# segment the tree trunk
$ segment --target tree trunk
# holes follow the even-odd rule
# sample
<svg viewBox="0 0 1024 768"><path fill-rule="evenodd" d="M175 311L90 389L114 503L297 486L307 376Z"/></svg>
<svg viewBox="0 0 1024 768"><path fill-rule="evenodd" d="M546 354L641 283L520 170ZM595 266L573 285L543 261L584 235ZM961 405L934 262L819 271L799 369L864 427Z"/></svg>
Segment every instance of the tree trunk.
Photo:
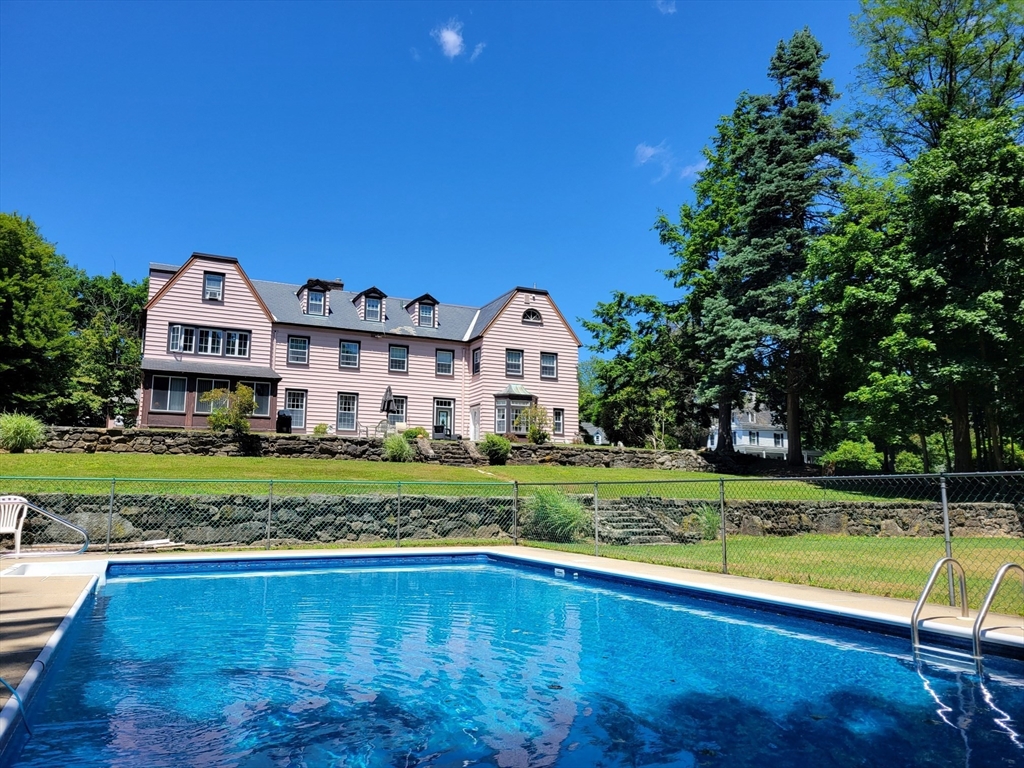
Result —
<svg viewBox="0 0 1024 768"><path fill-rule="evenodd" d="M734 448L731 426L731 399L726 396L722 396L719 401L718 406L718 440L715 448L715 452L725 455L732 455Z"/></svg>
<svg viewBox="0 0 1024 768"><path fill-rule="evenodd" d="M794 363L790 361L787 366L787 389L786 393L787 411L787 431L788 447L787 461L790 467L802 467L804 463L802 451L800 428L800 403L797 388L797 374Z"/></svg>
<svg viewBox="0 0 1024 768"><path fill-rule="evenodd" d="M929 474L931 471L931 465L929 452L927 442L927 435L925 434L925 430L922 429L920 434L922 451L923 467L924 473Z"/></svg>
<svg viewBox="0 0 1024 768"><path fill-rule="evenodd" d="M984 413L990 446L991 469L995 471L1002 471L1004 468L1004 464L1002 452L1001 435L997 409L994 403L989 402L984 409Z"/></svg>
<svg viewBox="0 0 1024 768"><path fill-rule="evenodd" d="M950 386L952 413L953 447L954 459L953 472L972 472L972 460L969 401L967 389L965 385L957 383Z"/></svg>

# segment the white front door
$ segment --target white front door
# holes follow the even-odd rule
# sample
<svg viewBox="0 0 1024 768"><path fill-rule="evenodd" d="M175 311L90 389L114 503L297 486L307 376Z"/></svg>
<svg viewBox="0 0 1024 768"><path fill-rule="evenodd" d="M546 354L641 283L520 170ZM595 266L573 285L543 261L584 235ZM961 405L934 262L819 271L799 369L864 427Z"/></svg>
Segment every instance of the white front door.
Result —
<svg viewBox="0 0 1024 768"><path fill-rule="evenodd" d="M480 440L480 406L473 406L470 410L470 440L475 442Z"/></svg>

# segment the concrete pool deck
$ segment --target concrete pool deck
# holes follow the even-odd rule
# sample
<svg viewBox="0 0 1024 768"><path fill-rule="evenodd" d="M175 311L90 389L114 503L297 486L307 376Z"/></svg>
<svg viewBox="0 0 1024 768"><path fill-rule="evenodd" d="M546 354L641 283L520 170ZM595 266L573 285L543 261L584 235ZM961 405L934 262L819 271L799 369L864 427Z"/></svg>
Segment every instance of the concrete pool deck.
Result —
<svg viewBox="0 0 1024 768"><path fill-rule="evenodd" d="M27 575L0 575L0 676L17 688L64 619L108 561L145 561L179 559L228 560L245 558L346 557L374 555L493 554L548 565L680 586L762 602L767 609L774 603L819 612L837 617L866 619L899 627L909 627L915 601L862 594L600 557L519 546L488 547L416 547L327 550L291 550L188 553L174 552L114 555L102 554L55 558L3 559L0 573L26 565ZM1024 618L990 613L983 626L984 639L1016 648L1024 659ZM969 639L974 620L957 619L957 609L929 602L922 614L922 628ZM0 686L0 708L10 699L7 690Z"/></svg>

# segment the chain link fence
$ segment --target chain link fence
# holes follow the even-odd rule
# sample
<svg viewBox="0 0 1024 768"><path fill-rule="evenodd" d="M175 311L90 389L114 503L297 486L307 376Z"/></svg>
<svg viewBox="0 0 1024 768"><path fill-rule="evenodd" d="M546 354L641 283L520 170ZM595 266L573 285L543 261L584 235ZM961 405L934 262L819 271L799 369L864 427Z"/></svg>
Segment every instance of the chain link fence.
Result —
<svg viewBox="0 0 1024 768"><path fill-rule="evenodd" d="M965 567L970 606L980 605L999 566L1006 562L1024 563L1024 472L951 475L673 480L627 483L474 483L0 478L0 493L26 496L31 502L88 530L91 551L119 551L368 547L495 544L519 544L916 600L936 560L951 554ZM24 524L22 547L26 552L78 547L80 540L73 530L31 511ZM1024 616L1024 590L1011 578L999 592L993 610ZM949 602L950 591L945 583L930 596L934 602ZM0 548L11 548L10 537L0 537Z"/></svg>

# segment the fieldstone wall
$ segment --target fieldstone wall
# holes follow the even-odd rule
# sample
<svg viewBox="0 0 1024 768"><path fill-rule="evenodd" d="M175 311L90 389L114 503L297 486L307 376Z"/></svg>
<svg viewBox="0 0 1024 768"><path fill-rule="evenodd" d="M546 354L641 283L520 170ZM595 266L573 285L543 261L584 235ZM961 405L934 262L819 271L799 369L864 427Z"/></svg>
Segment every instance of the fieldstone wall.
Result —
<svg viewBox="0 0 1024 768"><path fill-rule="evenodd" d="M38 451L75 454L104 452L190 455L288 457L327 459L335 458L379 461L383 458L382 440L342 436L280 435L275 433L255 433L239 436L202 430L138 429L112 429L73 427L50 427L43 447ZM662 469L711 472L714 468L693 450L667 451L562 445L535 445L514 443L508 461L512 465L554 464L563 466ZM488 463L472 443L419 439L414 445L414 461L460 466L477 466Z"/></svg>
<svg viewBox="0 0 1024 768"><path fill-rule="evenodd" d="M139 542L167 539L178 544L239 546L263 544L268 538L275 545L337 544L462 539L507 541L513 537L513 505L511 494L493 497L412 495L380 492L343 495L314 494L306 495L206 494L190 495L115 493L112 516L109 495L62 493L25 494L36 504L87 529L94 548L105 546L109 524L110 540L117 549ZM897 536L940 537L944 534L939 503L879 502L730 501L726 503L727 533L758 536L792 536L803 532L878 537ZM702 510L718 508L715 502L643 496L600 501L600 538L605 544L690 543L700 540ZM953 537L991 537L1024 539L1024 506L1005 503L962 503L949 505ZM29 516L23 538L25 544L68 541L69 529L39 516ZM520 503L519 526L530 527L529 503ZM574 496L588 512L593 509L593 496Z"/></svg>

